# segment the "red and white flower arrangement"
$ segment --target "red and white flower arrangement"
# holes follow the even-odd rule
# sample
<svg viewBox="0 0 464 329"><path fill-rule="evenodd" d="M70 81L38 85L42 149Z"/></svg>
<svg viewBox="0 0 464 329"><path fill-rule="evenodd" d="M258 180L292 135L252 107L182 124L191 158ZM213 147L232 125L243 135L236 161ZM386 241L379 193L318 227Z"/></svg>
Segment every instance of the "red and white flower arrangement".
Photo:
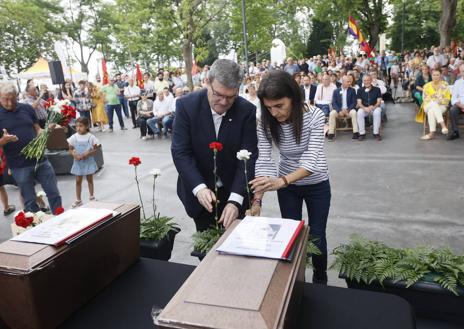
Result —
<svg viewBox="0 0 464 329"><path fill-rule="evenodd" d="M11 225L12 233L14 237L24 232L29 229L38 225L44 222L50 218L50 216L47 216L44 212L40 211L36 213L20 211L16 213L14 219L16 220Z"/></svg>
<svg viewBox="0 0 464 329"><path fill-rule="evenodd" d="M35 159L37 162L42 159L45 151L47 142L50 134L50 125L68 126L72 119L76 118L76 109L71 104L70 100L63 100L55 103L53 99L49 99L45 104L48 114L45 129L28 144L25 146L21 152L27 159Z"/></svg>

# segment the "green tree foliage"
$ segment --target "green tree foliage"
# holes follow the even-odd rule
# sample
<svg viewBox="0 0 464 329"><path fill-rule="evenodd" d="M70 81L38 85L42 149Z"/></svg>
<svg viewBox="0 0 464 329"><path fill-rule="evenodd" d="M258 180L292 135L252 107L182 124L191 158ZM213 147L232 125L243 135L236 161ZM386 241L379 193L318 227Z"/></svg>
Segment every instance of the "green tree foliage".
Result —
<svg viewBox="0 0 464 329"><path fill-rule="evenodd" d="M26 0L1 0L0 5L0 65L5 66L6 70L13 73L18 73L28 68L34 64L40 56L51 56L53 52L54 40L57 31L53 19L49 18L50 13L59 13L60 9L55 1Z"/></svg>
<svg viewBox="0 0 464 329"><path fill-rule="evenodd" d="M308 40L307 49L307 56L313 56L321 54L326 54L331 45L332 45L333 29L332 25L329 22L320 20L315 18L313 21L312 31Z"/></svg>
<svg viewBox="0 0 464 329"><path fill-rule="evenodd" d="M439 44L440 37L437 26L440 15L440 6L438 1L434 1L426 2L418 0L404 1L405 6L404 17L404 49L409 50L425 48L429 48L430 46ZM395 1L393 4L393 23L387 36L391 38L391 49L397 51L401 51L401 42L403 15L403 1Z"/></svg>
<svg viewBox="0 0 464 329"><path fill-rule="evenodd" d="M93 54L100 46L110 44L111 41L110 36L114 21L110 10L111 6L100 0L66 0L62 2L64 13L61 24L62 31L73 41L80 47L78 53L74 52L74 47L70 47L75 58L81 66L81 72L88 73L88 64ZM88 55L85 51L85 48L88 48Z"/></svg>

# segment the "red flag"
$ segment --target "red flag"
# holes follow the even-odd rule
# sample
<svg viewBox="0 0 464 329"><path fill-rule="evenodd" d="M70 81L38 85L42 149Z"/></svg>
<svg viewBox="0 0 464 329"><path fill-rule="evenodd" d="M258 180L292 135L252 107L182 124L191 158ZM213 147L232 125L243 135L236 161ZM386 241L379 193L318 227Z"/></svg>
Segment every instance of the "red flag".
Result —
<svg viewBox="0 0 464 329"><path fill-rule="evenodd" d="M140 69L140 68L139 64L136 64L136 76L137 86L141 89L145 88L144 87L144 83L142 73Z"/></svg>
<svg viewBox="0 0 464 329"><path fill-rule="evenodd" d="M102 84L104 85L109 84L109 77L107 69L106 61L103 57L102 62L102 67L103 77Z"/></svg>

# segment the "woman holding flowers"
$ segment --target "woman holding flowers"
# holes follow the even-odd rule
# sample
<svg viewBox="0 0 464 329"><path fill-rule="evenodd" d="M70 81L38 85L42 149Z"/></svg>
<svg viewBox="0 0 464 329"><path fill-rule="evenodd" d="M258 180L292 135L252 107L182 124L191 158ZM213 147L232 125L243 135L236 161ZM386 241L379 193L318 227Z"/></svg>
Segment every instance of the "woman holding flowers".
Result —
<svg viewBox="0 0 464 329"><path fill-rule="evenodd" d="M0 133L2 137L0 139L0 147L2 147L13 177L17 183L25 202L25 211L36 212L40 210L36 202L36 194L34 186L36 180L42 185L54 214L58 208L61 208L61 197L57 187L57 183L54 171L48 160L42 157L39 159L29 158L21 152L27 145L43 132L38 123L37 117L32 107L27 104L17 103L17 92L15 86L11 84L5 84L0 87Z"/></svg>
<svg viewBox="0 0 464 329"><path fill-rule="evenodd" d="M318 109L304 103L299 87L291 75L283 71L273 71L264 77L259 88L258 95L262 105L261 121L258 127L258 142L259 156L256 162L255 179L250 182L252 190L255 194L251 214L256 215L260 214L262 196L266 191L277 191L282 218L288 218L296 220L303 219L302 211L303 203L306 202L311 237L321 252L320 256L312 255L314 271L313 283L327 284L327 258L326 225L330 206L331 192L327 165L323 147L324 141L324 113ZM280 161L277 168L272 156L272 147L273 143L278 148L280 155Z"/></svg>

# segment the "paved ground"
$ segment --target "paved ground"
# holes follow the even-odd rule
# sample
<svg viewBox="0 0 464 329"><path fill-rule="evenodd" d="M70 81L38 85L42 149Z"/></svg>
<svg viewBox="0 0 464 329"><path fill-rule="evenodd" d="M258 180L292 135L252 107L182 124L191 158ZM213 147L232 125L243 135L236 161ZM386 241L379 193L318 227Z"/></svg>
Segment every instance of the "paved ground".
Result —
<svg viewBox="0 0 464 329"><path fill-rule="evenodd" d="M419 244L435 246L448 245L456 251L464 253L464 219L462 215L464 207L464 140L448 142L440 135L436 141L426 142L418 140L423 128L413 122L414 112L411 104L389 104L389 121L383 131L384 141L378 142L371 137L362 143L351 140L351 134L344 132L338 134L335 142L326 145L331 176L332 192L332 203L327 231L329 250L348 240L351 234L358 233L370 239L381 240L395 246L413 246ZM140 156L143 164L139 167L143 195L148 213L150 208L151 186L149 171L153 168L160 168L162 172L157 189L157 201L159 209L163 214L175 217L183 231L176 237L172 261L197 265L197 260L189 255L192 249L191 236L194 231L193 221L188 218L175 192L177 173L173 165L170 153L170 140L140 141L137 130L120 131L116 129L114 133L96 133L104 148L105 167L95 177L97 199L115 202L139 202L133 178L133 168L126 163L131 156ZM74 199L74 179L70 176L60 176L58 180L65 206L69 207ZM279 217L276 193L265 195L263 215ZM0 242L11 236L9 225L13 217L0 219ZM14 187L7 187L13 204L18 205L18 192ZM333 270L329 275L330 284L343 285Z"/></svg>

